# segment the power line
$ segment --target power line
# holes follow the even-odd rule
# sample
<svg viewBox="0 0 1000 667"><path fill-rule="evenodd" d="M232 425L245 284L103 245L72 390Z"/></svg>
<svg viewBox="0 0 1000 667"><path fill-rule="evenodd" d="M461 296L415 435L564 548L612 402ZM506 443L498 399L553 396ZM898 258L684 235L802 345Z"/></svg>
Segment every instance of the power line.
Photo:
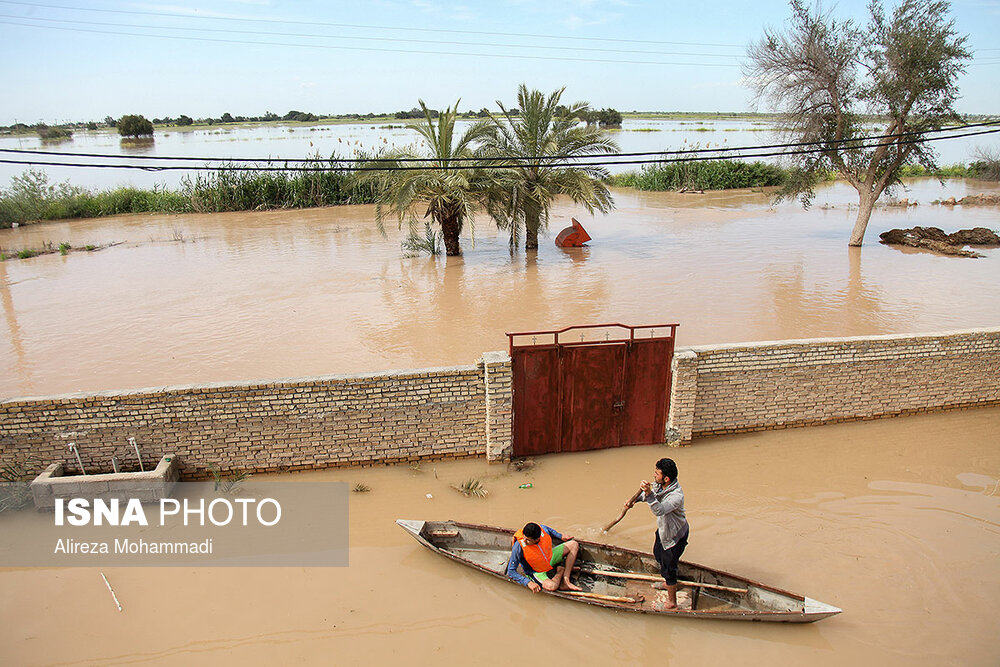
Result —
<svg viewBox="0 0 1000 667"><path fill-rule="evenodd" d="M332 170L360 172L377 171L417 171L436 168L425 165L415 166L355 166L347 168L333 167L287 167L227 165L220 168L204 165L189 166L185 165L150 165L82 163L0 159L0 163L30 165L122 169L135 169L147 171L169 171L173 170L200 171L291 172L327 172ZM545 168L655 164L717 160L724 159L728 160L824 153L828 149L820 148L805 148L798 150L755 153L740 155L704 156L697 152L680 157L662 159L608 160L585 162L568 162L539 165ZM939 137L905 139L889 145L905 145L998 133L1000 128ZM447 166L448 170L470 170L483 168L482 164L457 164ZM524 165L507 159L509 164L494 164L493 168L516 168ZM859 138L850 141L863 143L850 148L876 148L883 143L865 144ZM424 159L425 163L439 162L431 159ZM372 164L380 161L371 159Z"/></svg>
<svg viewBox="0 0 1000 667"><path fill-rule="evenodd" d="M440 56L482 57L574 62L682 66L715 67L738 67L738 64L682 62L588 58L578 58L562 56L543 56L502 53L495 54L487 53L455 52L349 46L242 40L215 38L206 38L176 35L165 35L55 26L47 26L11 21L0 21L0 24L13 25L41 29L125 36L148 37L161 39L233 44L243 44L255 46L271 46L350 51L399 53Z"/></svg>
<svg viewBox="0 0 1000 667"><path fill-rule="evenodd" d="M391 30L420 32L502 36L552 40L552 39L571 40L592 42L596 41L622 43L697 46L744 49L746 45L691 42L647 40L540 34L491 31L480 31L438 28L426 28L363 24L356 24L310 21L254 18L227 16L212 17L203 15L161 12L100 9L24 2L17 2L13 0L0 0L0 3L42 8L107 13L166 17L173 18L258 23L317 26L378 30Z"/></svg>
<svg viewBox="0 0 1000 667"><path fill-rule="evenodd" d="M51 23L159 30L180 30L205 33L225 33L251 35L268 35L286 37L297 37L385 42L404 42L421 44L500 48L522 48L556 50L565 50L563 46L461 42L457 41L337 35L310 33L284 32L252 30L237 30L221 28L205 28L173 26L161 26L146 24L134 24L27 17L5 14L0 14L0 18L23 20ZM733 58L741 58L741 55L731 54L645 51L583 47L575 47L574 51L633 54ZM161 35L167 37L172 35Z"/></svg>
<svg viewBox="0 0 1000 667"><path fill-rule="evenodd" d="M832 144L848 144L885 139L892 139L938 133L952 132L980 127L991 127L1000 125L1000 119L937 129L915 130L891 134L869 135L846 139L804 142L790 142L714 148L614 153L596 153L577 156L565 154L533 156L505 157L484 156L465 158L451 158L449 162L483 162L538 161L556 159L571 159L576 160L600 158L612 158L726 153L812 146L828 146ZM89 153L0 148L0 153L47 155L67 157L88 157L104 159L127 158L132 160L242 163L314 163L318 162L353 163L368 163L376 161L393 162L428 162L428 158L319 158L262 158L163 156L142 155L124 156L119 154ZM971 135L949 135L925 139L931 141Z"/></svg>
<svg viewBox="0 0 1000 667"><path fill-rule="evenodd" d="M654 60L632 60L502 53L455 52L434 50L405 49L281 42L200 37L79 28L4 20L0 20L0 24L41 29L132 37L150 37L160 39L257 46L269 46L332 50L413 54L421 55L556 61L614 64L711 67L736 68L740 63L696 62L677 62ZM385 41L384 38L315 35L294 33L264 33L257 31L244 31L213 29L183 28L171 26L147 26L151 30L187 30L207 32L225 32L241 34L279 34L287 36L295 36L360 40ZM579 50L597 52L608 52L707 57L738 58L743 57L735 54L727 54L664 52L649 52L625 50L588 48ZM401 39L391 41L511 48L558 49L558 47L534 45L475 44L464 42L438 42L423 40ZM21 20L59 22L114 26L132 24L113 24L28 17L16 17ZM970 66L1000 64L999 60L985 60L969 63Z"/></svg>
<svg viewBox="0 0 1000 667"><path fill-rule="evenodd" d="M117 10L23 2L12 0L0 0L0 4L15 5L28 7L98 13L163 17L167 18L254 23L317 26L372 30L392 30L410 32L444 33L512 37L552 40L562 40L635 44L671 45L745 49L747 44L712 43L677 41L629 39L602 37L490 31L480 31L443 28L422 28L410 26L402 26L344 23L231 16L210 16L195 14L130 10ZM988 51L1000 51L1000 48L974 48L973 52Z"/></svg>

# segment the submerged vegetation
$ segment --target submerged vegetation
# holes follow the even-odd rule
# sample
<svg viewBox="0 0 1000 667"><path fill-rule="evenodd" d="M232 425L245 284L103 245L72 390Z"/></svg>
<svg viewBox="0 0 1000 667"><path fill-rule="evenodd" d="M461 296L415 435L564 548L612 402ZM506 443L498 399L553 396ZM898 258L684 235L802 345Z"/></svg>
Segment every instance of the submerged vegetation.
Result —
<svg viewBox="0 0 1000 667"><path fill-rule="evenodd" d="M433 228L429 222L425 222L424 231L422 235L415 229L411 228L408 237L403 241L401 245L405 257L415 257L423 254L432 255L432 256L441 254L441 244L442 236Z"/></svg>
<svg viewBox="0 0 1000 667"><path fill-rule="evenodd" d="M185 181L180 194L188 200L193 212L214 212L285 208L300 208L348 204L372 203L374 199L372 188L365 184L351 182L346 171L335 159L306 163L302 166L318 171L273 171L247 172L228 167Z"/></svg>
<svg viewBox="0 0 1000 667"><path fill-rule="evenodd" d="M734 160L708 160L704 161L682 161L649 165L637 172L629 172L612 176L609 180L612 185L650 191L693 190L713 190L786 186L794 174L791 169L763 162L742 162ZM918 164L908 164L901 167L898 174L902 178L968 178L996 181L1000 180L1000 153L979 150L970 164L955 164L931 169ZM817 181L830 181L837 179L837 174L831 170L816 174Z"/></svg>
<svg viewBox="0 0 1000 667"><path fill-rule="evenodd" d="M242 485L252 474L246 471L238 470L231 471L228 475L219 468L218 464L212 463L208 465L208 469L214 480L214 490L217 494L224 495L233 495L240 490Z"/></svg>
<svg viewBox="0 0 1000 667"><path fill-rule="evenodd" d="M459 485L452 485L453 488L468 497L486 498L489 494L489 492L478 478L471 478Z"/></svg>
<svg viewBox="0 0 1000 667"><path fill-rule="evenodd" d="M611 184L621 187L630 187L642 190L658 191L690 189L699 190L712 190L776 186L784 185L788 177L788 171L778 166L762 162L744 162L725 160L711 160L707 161L683 161L650 165L637 172L630 172L611 177Z"/></svg>
<svg viewBox="0 0 1000 667"><path fill-rule="evenodd" d="M12 179L9 189L0 188L0 228L37 220L52 220L70 218L86 218L124 214L214 212L310 207L343 204L372 203L374 199L371 188L362 184L349 183L347 173L333 160L307 164L329 170L310 172L283 171L249 172L225 167L184 182L179 190L157 187L150 189L123 187L110 190L93 191L63 183L51 184L43 171L30 169Z"/></svg>

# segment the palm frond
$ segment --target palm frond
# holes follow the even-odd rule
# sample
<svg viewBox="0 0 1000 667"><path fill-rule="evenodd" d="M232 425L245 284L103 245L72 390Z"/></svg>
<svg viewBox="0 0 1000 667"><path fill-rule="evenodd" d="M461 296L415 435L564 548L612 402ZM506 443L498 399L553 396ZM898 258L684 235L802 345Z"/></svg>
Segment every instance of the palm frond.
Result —
<svg viewBox="0 0 1000 667"><path fill-rule="evenodd" d="M454 489L462 493L468 497L474 497L483 498L487 497L489 493L480 480L476 478L471 478L459 485L453 485Z"/></svg>

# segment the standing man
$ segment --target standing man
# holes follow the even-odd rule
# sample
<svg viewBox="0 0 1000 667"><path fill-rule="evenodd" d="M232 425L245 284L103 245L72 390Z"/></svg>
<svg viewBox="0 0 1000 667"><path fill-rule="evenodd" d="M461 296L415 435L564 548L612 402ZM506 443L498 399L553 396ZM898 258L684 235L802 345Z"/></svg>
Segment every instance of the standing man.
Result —
<svg viewBox="0 0 1000 667"><path fill-rule="evenodd" d="M677 579L678 563L688 541L689 528L685 513L683 492L677 480L678 473L676 463L671 458L662 458L656 462L654 470L654 482L642 481L639 488L643 493L641 498L647 502L652 512L657 518L657 528L654 539L653 554L660 566L664 584L654 584L654 588L666 590L668 594L668 601L664 605L664 609L676 609ZM630 508L636 501L631 501L625 505Z"/></svg>
<svg viewBox="0 0 1000 667"><path fill-rule="evenodd" d="M582 589L570 582L570 576L579 551L579 544L568 535L562 535L550 527L531 522L513 535L512 550L506 573L508 577L537 593L543 588L548 591L563 590L578 591ZM562 541L557 545L553 546L553 538ZM525 575L517 571L519 566Z"/></svg>

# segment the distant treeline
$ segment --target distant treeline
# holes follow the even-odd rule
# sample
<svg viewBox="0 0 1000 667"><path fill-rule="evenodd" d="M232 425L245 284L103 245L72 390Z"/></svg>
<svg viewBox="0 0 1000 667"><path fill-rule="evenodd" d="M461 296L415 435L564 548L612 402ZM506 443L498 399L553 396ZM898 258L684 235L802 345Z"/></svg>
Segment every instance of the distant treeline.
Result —
<svg viewBox="0 0 1000 667"><path fill-rule="evenodd" d="M150 120L155 126L182 127L196 125L218 125L234 123L353 121L365 122L380 119L395 119L402 120L423 118L423 112L417 107L407 110L384 113L348 114L317 114L292 109L282 116L269 111L261 116L234 116L227 112L216 118L210 117L197 118L183 114L176 117L155 117ZM8 126L0 126L0 134L18 134L37 133L45 139L44 131L65 131L65 137L71 136L72 130L96 130L102 128L116 128L119 119L107 115L103 120L66 123L51 127L41 123L33 125L18 123ZM614 109L586 111L579 119L590 124L596 124L606 127L621 127L622 114ZM470 110L460 113L460 117L468 119L488 118L491 112L485 107L478 111ZM431 109L432 118L439 117L439 110ZM509 110L513 116L518 116L520 112L516 108Z"/></svg>
<svg viewBox="0 0 1000 667"><path fill-rule="evenodd" d="M262 116L234 116L227 112L216 118L210 117L197 118L183 114L175 117L152 118L152 124L163 127L182 127L194 125L217 125L235 123L352 121L364 122L380 119L395 119L402 120L423 118L422 112L415 107L409 110L381 113L322 114L293 110L281 115L268 111ZM611 107L599 110L590 110L581 115L580 120L588 123L610 128L621 127L623 117L633 117L645 119L666 118L713 120L757 120L780 123L781 118L773 114L763 114L751 112L642 112L638 111L620 112ZM8 126L0 126L0 134L18 134L37 133L44 138L52 139L69 137L73 130L96 130L102 128L116 128L118 119L107 115L103 120L65 123L50 127L43 123L33 124L18 123ZM460 117L470 119L489 117L490 111L485 107L478 111L470 110L459 113ZM997 119L994 115L967 114L962 117L962 122L971 123ZM59 137L45 137L44 132L52 132L57 130L67 133ZM878 117L872 116L865 119L874 122L882 120ZM431 117L438 118L438 110L431 109ZM519 115L519 110L515 108L509 110L513 116Z"/></svg>

